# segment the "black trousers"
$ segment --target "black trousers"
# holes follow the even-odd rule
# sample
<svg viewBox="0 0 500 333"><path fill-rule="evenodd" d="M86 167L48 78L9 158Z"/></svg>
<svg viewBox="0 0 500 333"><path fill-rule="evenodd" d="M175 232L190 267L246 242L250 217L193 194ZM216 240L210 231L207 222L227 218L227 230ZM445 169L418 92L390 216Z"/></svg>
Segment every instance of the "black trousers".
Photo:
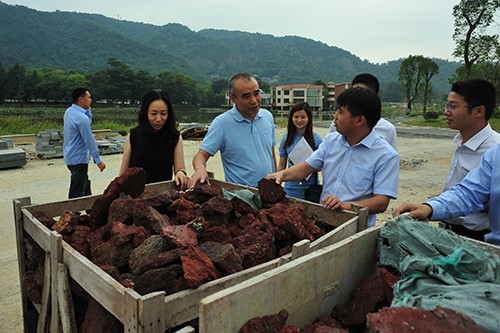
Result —
<svg viewBox="0 0 500 333"><path fill-rule="evenodd" d="M484 235L485 235L491 232L489 229L485 229L478 231L472 230L460 225L451 224L441 221L442 226L446 229L449 229L462 236L477 240L484 242Z"/></svg>
<svg viewBox="0 0 500 333"><path fill-rule="evenodd" d="M91 195L91 186L90 181L88 177L88 164L79 164L75 165L67 165L67 166L71 173L71 179L69 192L68 199L74 198Z"/></svg>

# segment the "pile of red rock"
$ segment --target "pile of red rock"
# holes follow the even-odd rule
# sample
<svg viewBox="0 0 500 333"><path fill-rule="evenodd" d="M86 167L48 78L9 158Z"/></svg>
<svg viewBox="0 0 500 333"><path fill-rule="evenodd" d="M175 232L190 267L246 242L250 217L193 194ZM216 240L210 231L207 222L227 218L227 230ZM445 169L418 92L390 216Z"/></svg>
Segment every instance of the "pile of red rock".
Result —
<svg viewBox="0 0 500 333"><path fill-rule="evenodd" d="M240 329L239 333L321 333L325 332L338 333L360 332L371 333L403 333L424 332L437 333L446 332L463 333L470 332L485 333L489 331L475 323L472 319L458 312L437 306L435 310L425 310L421 308L390 308L393 297L393 285L400 279L382 267L377 274L367 276L361 279L351 297L350 301L345 304L336 306L330 314L322 315L315 319L312 324L307 325L302 329L296 325L286 323L288 316L287 310L283 310L276 314L251 319Z"/></svg>
<svg viewBox="0 0 500 333"><path fill-rule="evenodd" d="M284 189L272 181L263 179L258 184L264 208L257 210L249 204L236 196L229 200L224 197L221 188L199 183L192 191L182 192L172 190L162 193L145 192L145 171L139 168L130 168L126 173L112 181L103 194L94 202L90 215L81 214L65 211L57 221L41 212L36 212L34 216L47 227L60 233L66 242L125 286L132 288L142 295L156 291L163 291L170 294L189 288L196 288L204 283L271 260L290 252L293 244L302 239L314 240L326 233L306 216L306 209L300 204L286 202ZM26 290L31 291L30 300L39 304L43 277L43 255L38 251L26 251L32 259L25 276Z"/></svg>

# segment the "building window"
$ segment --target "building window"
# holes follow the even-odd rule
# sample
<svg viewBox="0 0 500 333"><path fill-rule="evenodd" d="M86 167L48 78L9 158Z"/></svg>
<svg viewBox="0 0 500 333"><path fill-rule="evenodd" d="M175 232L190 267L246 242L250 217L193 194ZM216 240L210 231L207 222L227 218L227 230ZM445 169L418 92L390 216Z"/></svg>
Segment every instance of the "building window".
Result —
<svg viewBox="0 0 500 333"><path fill-rule="evenodd" d="M302 90L297 90L293 91L293 96L296 97L303 97L305 96L305 92Z"/></svg>
<svg viewBox="0 0 500 333"><path fill-rule="evenodd" d="M284 101L284 103L290 103L290 99L289 98L285 98Z"/></svg>
<svg viewBox="0 0 500 333"><path fill-rule="evenodd" d="M289 95L290 94L289 90L284 90L284 95Z"/></svg>

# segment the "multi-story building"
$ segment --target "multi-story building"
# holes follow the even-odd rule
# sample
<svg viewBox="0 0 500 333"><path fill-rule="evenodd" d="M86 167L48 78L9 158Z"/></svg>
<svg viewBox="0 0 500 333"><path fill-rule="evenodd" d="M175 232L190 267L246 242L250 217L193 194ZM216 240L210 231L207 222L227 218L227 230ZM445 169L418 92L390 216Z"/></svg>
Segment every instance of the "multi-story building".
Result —
<svg viewBox="0 0 500 333"><path fill-rule="evenodd" d="M289 110L293 104L300 102L306 102L311 106L312 110L323 110L323 85L297 84L293 84L291 85L284 85L273 87L271 95L272 103L272 110Z"/></svg>
<svg viewBox="0 0 500 333"><path fill-rule="evenodd" d="M337 106L336 101L336 96L340 95L343 91L350 88L351 87L351 83L350 82L346 82L335 84L337 83L332 82L328 82L327 85L327 101L328 103L327 107L332 110L336 110Z"/></svg>

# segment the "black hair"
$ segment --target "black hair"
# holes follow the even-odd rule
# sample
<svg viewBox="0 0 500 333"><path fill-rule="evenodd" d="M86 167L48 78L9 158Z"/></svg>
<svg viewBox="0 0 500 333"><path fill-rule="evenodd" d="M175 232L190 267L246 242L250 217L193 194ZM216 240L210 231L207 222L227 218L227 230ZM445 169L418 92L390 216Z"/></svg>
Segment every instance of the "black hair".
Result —
<svg viewBox="0 0 500 333"><path fill-rule="evenodd" d="M287 138L284 143L284 149L292 145L297 131L295 126L293 123L293 115L298 111L304 110L306 113L308 118L308 122L306 126L304 136L306 140L312 149L316 150L313 132L313 118L312 111L310 105L306 102L300 102L293 105L290 111L288 120L287 131Z"/></svg>
<svg viewBox="0 0 500 333"><path fill-rule="evenodd" d="M481 105L485 107L485 119L488 120L492 115L496 106L496 91L494 86L489 82L485 80L481 79L471 79L469 80L457 81L452 84L451 91L461 95L464 99L469 105L469 112L472 112L471 107L479 106Z"/></svg>
<svg viewBox="0 0 500 333"><path fill-rule="evenodd" d="M79 87L75 89L74 89L72 93L72 103L75 104L77 104L76 103L80 97L84 97L88 91L90 90L84 87Z"/></svg>
<svg viewBox="0 0 500 333"><path fill-rule="evenodd" d="M151 132L153 129L149 122L148 117L148 109L151 104L152 103L157 100L161 100L165 102L167 106L167 110L168 116L165 125L161 128L159 132L173 139L176 144L180 133L177 129L176 124L176 119L175 114L173 109L173 105L169 96L166 92L159 90L152 90L145 93L143 97L138 117L139 128L144 132Z"/></svg>
<svg viewBox="0 0 500 333"><path fill-rule="evenodd" d="M381 118L381 102L379 96L375 92L370 89L358 87L345 90L337 97L337 107L347 107L352 116L359 116L361 115L365 117L371 130Z"/></svg>
<svg viewBox="0 0 500 333"><path fill-rule="evenodd" d="M363 73L355 76L352 80L351 84L353 85L358 84L362 84L373 91L378 94L380 86L377 78L371 74L367 73Z"/></svg>
<svg viewBox="0 0 500 333"><path fill-rule="evenodd" d="M237 80L243 80L247 82L253 80L255 80L257 83L257 80L255 76L249 73L243 72L244 73L239 73L235 75L229 80L228 85L228 91L229 95L233 95L234 97L234 82Z"/></svg>

